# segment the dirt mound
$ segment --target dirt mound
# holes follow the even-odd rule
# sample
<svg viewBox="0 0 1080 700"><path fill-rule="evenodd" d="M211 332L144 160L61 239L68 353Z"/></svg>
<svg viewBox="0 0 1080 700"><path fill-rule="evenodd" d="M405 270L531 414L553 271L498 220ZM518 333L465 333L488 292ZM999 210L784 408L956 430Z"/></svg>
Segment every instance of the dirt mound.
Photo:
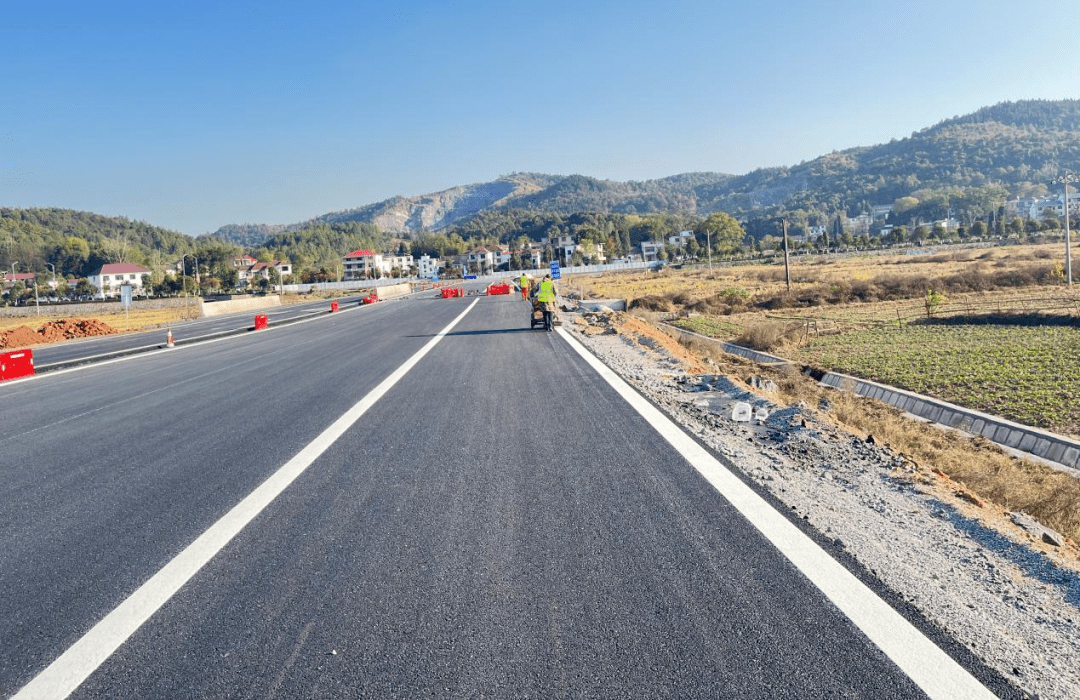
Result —
<svg viewBox="0 0 1080 700"><path fill-rule="evenodd" d="M56 342L70 339L115 334L117 330L105 323L95 319L62 319L46 323L38 332L26 326L20 326L0 332L0 348L15 348L44 343Z"/></svg>
<svg viewBox="0 0 1080 700"><path fill-rule="evenodd" d="M12 349L40 343L44 342L41 335L36 331L26 326L20 326L3 331L0 331L0 348L7 348Z"/></svg>
<svg viewBox="0 0 1080 700"><path fill-rule="evenodd" d="M40 330L44 342L52 342L76 338L100 336L118 333L116 329L101 321L94 319L62 319L46 323Z"/></svg>

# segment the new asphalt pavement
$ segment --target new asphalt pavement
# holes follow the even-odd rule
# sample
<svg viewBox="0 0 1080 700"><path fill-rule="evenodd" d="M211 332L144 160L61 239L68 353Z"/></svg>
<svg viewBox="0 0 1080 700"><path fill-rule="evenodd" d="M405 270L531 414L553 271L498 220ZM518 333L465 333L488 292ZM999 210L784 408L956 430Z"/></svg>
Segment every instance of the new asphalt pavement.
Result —
<svg viewBox="0 0 1080 700"><path fill-rule="evenodd" d="M451 299L420 298L380 304L278 328L46 374L0 388L0 696L89 698L346 697L548 698L918 698L927 696L589 365L560 333L528 329L526 304L514 296ZM292 475L215 545L201 543L244 510L248 495L277 483L283 470ZM206 560L171 579L194 549ZM122 607L136 624L113 623Z"/></svg>

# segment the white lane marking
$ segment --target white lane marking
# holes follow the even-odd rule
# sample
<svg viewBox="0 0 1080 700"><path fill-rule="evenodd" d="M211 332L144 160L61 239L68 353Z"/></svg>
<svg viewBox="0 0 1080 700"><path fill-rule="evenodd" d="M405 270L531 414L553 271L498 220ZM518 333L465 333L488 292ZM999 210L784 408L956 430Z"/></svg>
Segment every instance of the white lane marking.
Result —
<svg viewBox="0 0 1080 700"><path fill-rule="evenodd" d="M556 328L562 337L641 415L674 447L752 524L850 619L876 645L933 700L991 700L998 698L955 661L732 473L659 410L645 399L562 328Z"/></svg>
<svg viewBox="0 0 1080 700"><path fill-rule="evenodd" d="M212 334L187 339L185 343L172 348L162 348L159 343L90 356L86 356L35 367L43 373L27 377L0 382L0 388L17 384L66 374L123 362L204 346L209 344L253 337L250 332L239 331L228 335ZM282 325L271 325L259 334L284 328L335 317L328 313L315 315ZM64 369L48 370L49 367L70 362L86 363ZM122 356L95 362L96 358L108 358L118 352L129 353ZM337 314L342 314L361 308L372 308L369 306L341 309ZM149 348L160 348L153 351Z"/></svg>
<svg viewBox="0 0 1080 700"><path fill-rule="evenodd" d="M12 700L64 699L80 685L120 646L233 538L297 478L395 384L411 370L442 338L454 328L477 303L477 298L445 328L295 456L227 513L90 630L14 696Z"/></svg>

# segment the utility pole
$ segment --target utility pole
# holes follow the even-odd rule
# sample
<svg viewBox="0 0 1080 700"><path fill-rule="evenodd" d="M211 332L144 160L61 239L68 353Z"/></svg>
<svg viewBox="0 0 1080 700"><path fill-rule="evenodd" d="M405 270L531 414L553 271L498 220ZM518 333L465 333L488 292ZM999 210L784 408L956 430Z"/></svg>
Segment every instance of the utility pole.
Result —
<svg viewBox="0 0 1080 700"><path fill-rule="evenodd" d="M1069 188L1070 184L1076 182L1080 182L1080 177L1070 171L1067 171L1059 177L1054 179L1051 184L1062 184L1064 191L1065 248L1065 264L1067 285L1072 286L1072 275L1070 225Z"/></svg>
<svg viewBox="0 0 1080 700"><path fill-rule="evenodd" d="M782 220L783 244L785 272L785 277L787 289L790 290L790 279L789 256L788 225L786 218Z"/></svg>

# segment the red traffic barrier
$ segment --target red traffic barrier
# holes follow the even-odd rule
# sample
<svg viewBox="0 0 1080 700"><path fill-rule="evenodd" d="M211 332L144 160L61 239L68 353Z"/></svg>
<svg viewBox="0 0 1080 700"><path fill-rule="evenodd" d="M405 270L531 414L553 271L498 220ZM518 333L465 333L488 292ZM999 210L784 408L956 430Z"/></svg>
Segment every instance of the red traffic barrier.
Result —
<svg viewBox="0 0 1080 700"><path fill-rule="evenodd" d="M266 315L255 315L255 330L260 330L268 328L268 319Z"/></svg>
<svg viewBox="0 0 1080 700"><path fill-rule="evenodd" d="M369 296L362 299L360 303L363 305L372 304L378 301L377 293L374 293Z"/></svg>
<svg viewBox="0 0 1080 700"><path fill-rule="evenodd" d="M34 375L33 353L31 349L24 349L0 354L0 381L14 379Z"/></svg>
<svg viewBox="0 0 1080 700"><path fill-rule="evenodd" d="M336 312L339 310L339 305L337 301L332 301L330 307L330 311L331 313Z"/></svg>
<svg viewBox="0 0 1080 700"><path fill-rule="evenodd" d="M510 285L506 284L491 284L487 289L487 295L506 295L510 294Z"/></svg>

